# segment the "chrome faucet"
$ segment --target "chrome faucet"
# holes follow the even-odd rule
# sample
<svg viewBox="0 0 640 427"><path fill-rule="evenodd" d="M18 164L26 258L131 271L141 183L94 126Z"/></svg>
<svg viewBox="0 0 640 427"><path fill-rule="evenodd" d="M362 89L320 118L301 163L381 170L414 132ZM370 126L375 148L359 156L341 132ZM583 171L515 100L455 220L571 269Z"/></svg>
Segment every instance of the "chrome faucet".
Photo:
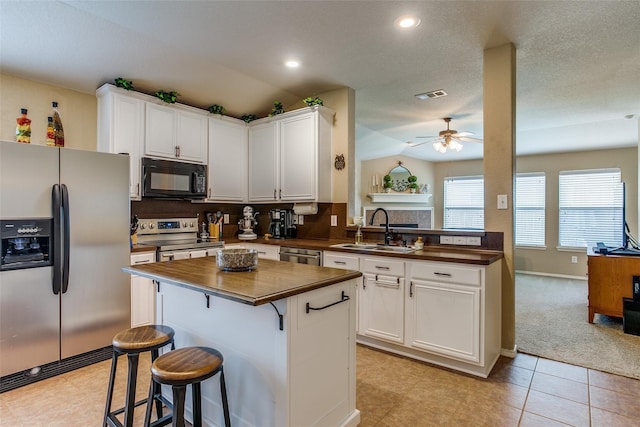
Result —
<svg viewBox="0 0 640 427"><path fill-rule="evenodd" d="M369 225L373 225L376 214L380 211L384 212L385 218L385 225L384 244L386 245L390 245L391 238L391 234L389 231L389 219L388 214L386 210L382 208L377 208L372 215L370 220Z"/></svg>

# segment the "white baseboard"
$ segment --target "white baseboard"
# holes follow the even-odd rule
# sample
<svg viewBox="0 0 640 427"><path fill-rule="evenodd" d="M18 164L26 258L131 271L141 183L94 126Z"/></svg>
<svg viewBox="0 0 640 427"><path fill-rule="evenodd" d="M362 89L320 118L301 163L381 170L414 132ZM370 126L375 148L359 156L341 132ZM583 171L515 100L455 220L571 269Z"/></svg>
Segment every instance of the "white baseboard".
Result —
<svg viewBox="0 0 640 427"><path fill-rule="evenodd" d="M515 357L517 353L517 345L514 345L514 347L512 350L503 348L501 349L500 354L503 356L511 358L515 358Z"/></svg>
<svg viewBox="0 0 640 427"><path fill-rule="evenodd" d="M588 277L582 276L567 275L551 273L543 272L537 272L520 270L516 270L517 275L518 274L523 274L539 276L544 276L560 278L579 280L583 280L586 281Z"/></svg>

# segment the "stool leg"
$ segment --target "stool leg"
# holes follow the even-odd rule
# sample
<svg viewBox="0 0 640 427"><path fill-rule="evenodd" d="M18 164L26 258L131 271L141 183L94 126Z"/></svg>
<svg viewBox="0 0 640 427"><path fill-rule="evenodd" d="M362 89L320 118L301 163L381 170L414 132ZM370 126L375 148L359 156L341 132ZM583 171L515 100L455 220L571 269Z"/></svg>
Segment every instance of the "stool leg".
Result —
<svg viewBox="0 0 640 427"><path fill-rule="evenodd" d="M192 389L193 423L193 427L202 427L202 421L201 398L201 390L200 383L198 382L192 384Z"/></svg>
<svg viewBox="0 0 640 427"><path fill-rule="evenodd" d="M113 393L116 371L118 356L117 352L114 348L112 359L111 369L110 374L107 394L105 410L104 418L103 423L103 427L107 427L108 425L107 421L110 411L111 413L111 408Z"/></svg>
<svg viewBox="0 0 640 427"><path fill-rule="evenodd" d="M186 385L178 386L172 386L173 396L173 412L172 427L185 427L184 419L185 403Z"/></svg>
<svg viewBox="0 0 640 427"><path fill-rule="evenodd" d="M133 419L137 376L139 353L128 353L128 376L126 396L126 402L124 422L125 427L133 427Z"/></svg>
<svg viewBox="0 0 640 427"><path fill-rule="evenodd" d="M154 402L155 390L155 382L152 377L150 380L149 394L147 400L145 411L144 427L149 427L150 423L152 408Z"/></svg>
<svg viewBox="0 0 640 427"><path fill-rule="evenodd" d="M221 365L220 370L220 386L222 399L224 416L225 422L225 427L229 427L231 426L229 410L227 397L226 386L223 369Z"/></svg>
<svg viewBox="0 0 640 427"><path fill-rule="evenodd" d="M156 398L152 400L149 400L148 405L153 405L155 400L157 420L158 419L162 418L162 402L160 398L161 390L161 385L152 380L151 379L152 395ZM155 349L151 351L151 362L155 361L155 360L159 355L159 349Z"/></svg>

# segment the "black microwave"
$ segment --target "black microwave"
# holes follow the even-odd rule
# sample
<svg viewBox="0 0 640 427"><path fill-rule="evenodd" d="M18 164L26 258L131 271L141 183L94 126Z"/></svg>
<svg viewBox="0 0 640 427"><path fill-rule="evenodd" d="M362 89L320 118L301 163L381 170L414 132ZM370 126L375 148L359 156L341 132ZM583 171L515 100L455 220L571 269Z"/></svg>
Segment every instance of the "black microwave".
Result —
<svg viewBox="0 0 640 427"><path fill-rule="evenodd" d="M142 158L142 165L143 197L158 198L193 199L202 199L206 197L206 184L207 166L205 165L175 161L171 161L148 158Z"/></svg>

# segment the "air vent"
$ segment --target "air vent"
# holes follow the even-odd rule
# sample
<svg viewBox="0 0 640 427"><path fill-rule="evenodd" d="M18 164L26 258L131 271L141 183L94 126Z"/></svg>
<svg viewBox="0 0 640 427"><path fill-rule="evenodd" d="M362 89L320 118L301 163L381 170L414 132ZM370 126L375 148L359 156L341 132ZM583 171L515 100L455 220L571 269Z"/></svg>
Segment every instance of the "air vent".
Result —
<svg viewBox="0 0 640 427"><path fill-rule="evenodd" d="M424 100L432 98L436 98L446 96L448 95L444 90L441 89L419 94L415 95L418 99Z"/></svg>

